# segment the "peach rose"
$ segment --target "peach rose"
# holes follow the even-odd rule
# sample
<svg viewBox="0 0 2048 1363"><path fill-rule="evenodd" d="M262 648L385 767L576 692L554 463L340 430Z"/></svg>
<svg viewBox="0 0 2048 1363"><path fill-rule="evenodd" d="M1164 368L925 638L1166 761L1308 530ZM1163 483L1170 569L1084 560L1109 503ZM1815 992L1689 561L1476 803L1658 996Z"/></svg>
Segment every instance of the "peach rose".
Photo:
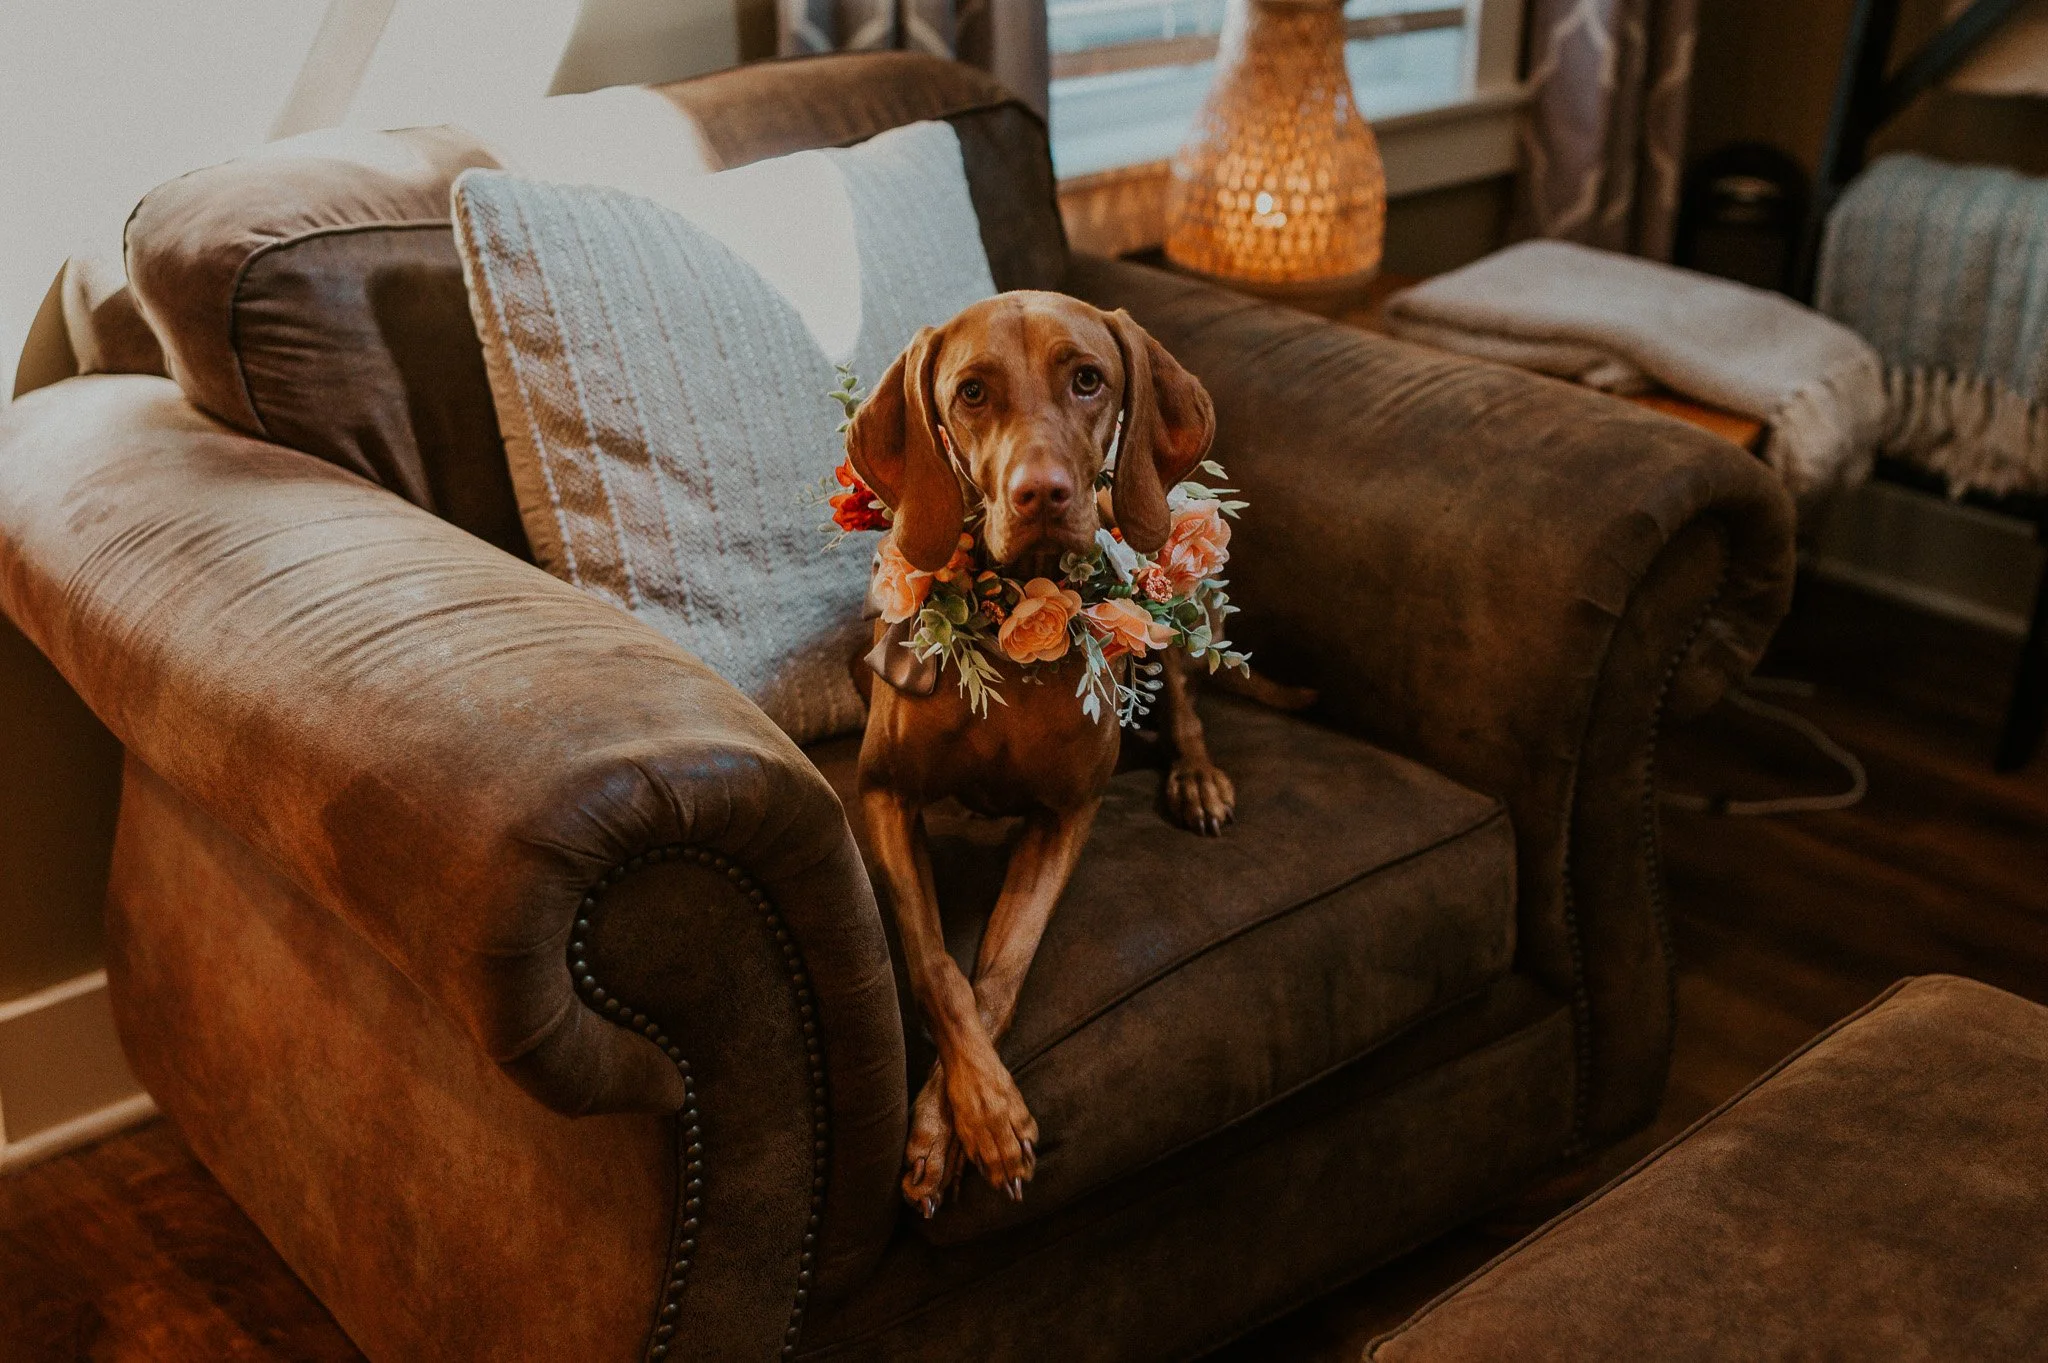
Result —
<svg viewBox="0 0 2048 1363"><path fill-rule="evenodd" d="M883 620L891 624L910 619L919 612L932 587L932 574L916 569L897 547L892 536L881 542L873 572L870 590Z"/></svg>
<svg viewBox="0 0 2048 1363"><path fill-rule="evenodd" d="M1172 642L1173 632L1168 625L1155 621L1147 611L1130 599L1114 598L1089 607L1082 613L1093 631L1103 642L1104 656L1115 657L1127 653L1142 657L1151 649L1163 648Z"/></svg>
<svg viewBox="0 0 2048 1363"><path fill-rule="evenodd" d="M1177 513L1166 541L1151 564L1137 576L1139 588L1155 599L1167 599L1190 592L1201 580L1214 576L1228 561L1229 526L1216 500L1188 501Z"/></svg>
<svg viewBox="0 0 2048 1363"><path fill-rule="evenodd" d="M1081 600L1075 592L1061 588L1049 579L1039 577L1025 584L1023 597L1002 624L997 641L1007 657L1020 664L1057 661L1067 653L1070 645L1068 623L1081 609Z"/></svg>

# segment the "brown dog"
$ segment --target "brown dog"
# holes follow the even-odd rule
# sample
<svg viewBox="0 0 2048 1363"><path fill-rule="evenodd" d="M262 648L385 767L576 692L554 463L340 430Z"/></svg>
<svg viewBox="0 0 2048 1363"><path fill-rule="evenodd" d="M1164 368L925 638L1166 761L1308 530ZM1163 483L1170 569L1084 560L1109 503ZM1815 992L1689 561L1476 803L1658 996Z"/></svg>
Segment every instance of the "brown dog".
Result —
<svg viewBox="0 0 2048 1363"><path fill-rule="evenodd" d="M1090 720L1075 693L1082 660L1071 654L1045 685L1020 685L1018 668L999 662L1004 703L974 715L949 675L927 696L874 685L857 780L871 842L889 884L913 991L940 1055L915 1104L902 1185L905 1197L930 1217L967 1160L1014 1199L1033 1172L1038 1129L995 1047L1011 1023L1021 984L1086 837L1118 758L1121 731L1113 714ZM1204 458L1214 434L1213 408L1205 389L1128 316L1048 292L1013 292L973 305L941 328L921 331L855 415L846 442L854 469L893 510L895 544L918 569L938 570L953 554L968 512L979 503L987 552L1012 577L1056 576L1063 553L1090 550L1103 517L1094 489L1122 415L1123 433L1110 501L1125 542L1144 553L1157 551L1170 529L1167 492ZM971 986L945 948L925 837L922 809L950 795L984 815L1023 815L1024 829L981 944ZM1166 803L1180 823L1214 836L1231 818L1235 790L1207 754L1184 659L1169 654L1162 727L1174 750Z"/></svg>

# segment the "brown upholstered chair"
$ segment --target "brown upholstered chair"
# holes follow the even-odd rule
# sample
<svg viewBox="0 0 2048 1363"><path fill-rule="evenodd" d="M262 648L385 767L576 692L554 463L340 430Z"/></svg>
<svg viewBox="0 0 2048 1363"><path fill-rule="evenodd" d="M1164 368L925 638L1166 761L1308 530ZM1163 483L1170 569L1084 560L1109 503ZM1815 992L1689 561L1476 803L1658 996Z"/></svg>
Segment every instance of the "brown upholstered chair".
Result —
<svg viewBox="0 0 2048 1363"><path fill-rule="evenodd" d="M0 602L128 750L108 910L113 997L132 1064L197 1152L369 1355L384 1358L1144 1359L1192 1356L1465 1220L1559 1161L1639 1126L1657 1107L1673 1020L1669 948L1659 902L1653 774L1659 724L1704 706L1756 659L1790 591L1790 507L1759 465L1703 433L1561 384L1408 347L1131 264L1068 257L1041 123L974 71L896 53L760 65L666 88L725 165L940 117L959 130L995 280L1129 308L1215 395L1221 456L1253 505L1233 546L1241 637L1272 675L1321 689L1308 718L1214 703L1213 742L1243 791L1240 825L1214 842L1169 827L1143 765L1121 776L1031 975L1005 1053L1045 1130L1039 1176L1019 1206L972 1185L929 1225L907 1215L895 1188L920 1031L901 1014L886 931L842 801L852 743L801 752L695 658L529 564L445 215L451 176L488 155L451 130L365 135L359 151L244 161L177 180L149 195L129 225L130 286L170 376L89 374L47 384L0 416ZM937 829L942 890L965 954L995 885L999 825ZM44 379L89 341L38 348Z"/></svg>

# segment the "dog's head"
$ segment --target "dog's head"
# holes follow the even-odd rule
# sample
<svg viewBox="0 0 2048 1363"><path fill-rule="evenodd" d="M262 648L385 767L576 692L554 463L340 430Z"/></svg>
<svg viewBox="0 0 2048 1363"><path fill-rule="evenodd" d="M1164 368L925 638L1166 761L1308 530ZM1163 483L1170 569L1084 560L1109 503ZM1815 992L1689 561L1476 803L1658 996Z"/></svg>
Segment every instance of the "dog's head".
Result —
<svg viewBox="0 0 2048 1363"><path fill-rule="evenodd" d="M1162 545L1170 525L1165 494L1204 458L1214 434L1213 406L1204 388L1123 310L1107 313L1070 296L1019 290L972 305L942 327L923 329L877 383L848 430L847 449L856 472L894 512L896 546L918 569L937 570L954 551L972 497L985 506L984 541L998 566L1049 573L1064 552L1088 550L1102 521L1094 488L1121 419L1123 432L1111 495L1116 523L1128 544L1146 554Z"/></svg>

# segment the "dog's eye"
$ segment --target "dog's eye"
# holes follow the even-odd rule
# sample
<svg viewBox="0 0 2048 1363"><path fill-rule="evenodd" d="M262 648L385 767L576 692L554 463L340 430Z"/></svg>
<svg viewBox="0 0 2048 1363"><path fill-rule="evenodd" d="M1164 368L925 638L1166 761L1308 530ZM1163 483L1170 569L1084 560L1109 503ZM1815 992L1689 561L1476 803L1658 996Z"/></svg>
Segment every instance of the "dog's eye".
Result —
<svg viewBox="0 0 2048 1363"><path fill-rule="evenodd" d="M1084 397L1092 396L1101 390L1104 380L1101 371L1092 365L1085 365L1076 370L1072 380L1073 391L1078 395Z"/></svg>
<svg viewBox="0 0 2048 1363"><path fill-rule="evenodd" d="M970 405L979 405L986 397L985 385L978 379L968 379L959 386L957 393L960 400Z"/></svg>

